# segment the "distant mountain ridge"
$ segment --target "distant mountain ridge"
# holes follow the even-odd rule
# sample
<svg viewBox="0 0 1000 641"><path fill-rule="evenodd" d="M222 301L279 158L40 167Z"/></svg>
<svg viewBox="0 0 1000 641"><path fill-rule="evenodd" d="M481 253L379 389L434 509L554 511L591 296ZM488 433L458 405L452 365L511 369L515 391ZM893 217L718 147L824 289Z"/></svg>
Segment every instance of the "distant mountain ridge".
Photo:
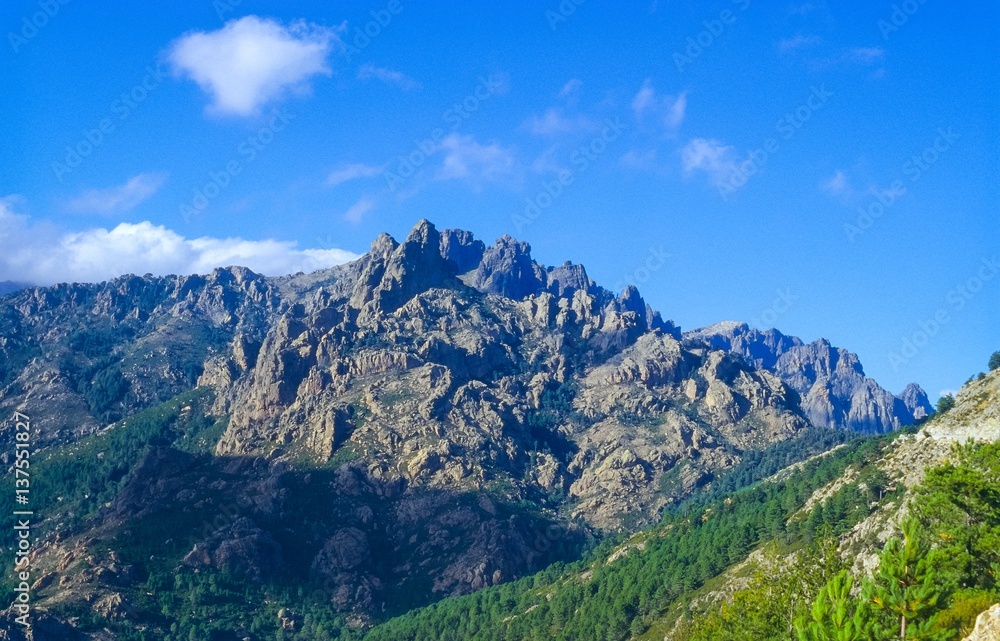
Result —
<svg viewBox="0 0 1000 641"><path fill-rule="evenodd" d="M741 322L727 321L684 333L685 340L705 343L716 349L722 349L740 356L751 365L773 372L800 395L802 408L810 422L821 427L840 427L868 433L882 433L915 423L927 417L933 410L926 393L918 384L911 383L896 397L866 376L857 355L844 349L833 346L824 338L807 344L797 337L784 335L776 329L760 330Z"/></svg>
<svg viewBox="0 0 1000 641"><path fill-rule="evenodd" d="M0 297L29 287L29 284L11 281L0 281Z"/></svg>

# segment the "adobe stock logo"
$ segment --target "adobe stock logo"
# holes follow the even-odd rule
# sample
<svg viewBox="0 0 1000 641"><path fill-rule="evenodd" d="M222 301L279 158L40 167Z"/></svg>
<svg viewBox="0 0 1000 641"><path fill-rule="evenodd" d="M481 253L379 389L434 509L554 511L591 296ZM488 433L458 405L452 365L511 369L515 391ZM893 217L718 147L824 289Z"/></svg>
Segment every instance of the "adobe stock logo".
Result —
<svg viewBox="0 0 1000 641"><path fill-rule="evenodd" d="M544 15L552 31L556 31L560 24L566 22L576 11L579 6L584 4L585 0L562 0L555 9L546 10Z"/></svg>
<svg viewBox="0 0 1000 641"><path fill-rule="evenodd" d="M904 2L892 5L892 11L888 19L881 19L876 23L884 40L888 41L891 34L899 30L908 23L910 18L914 16L928 0L905 0Z"/></svg>
<svg viewBox="0 0 1000 641"><path fill-rule="evenodd" d="M352 38L345 41L346 50L345 54L348 61L363 51L390 26L396 16L400 15L403 11L404 7L400 0L389 0L384 9L370 11L371 19L360 27L356 27Z"/></svg>
<svg viewBox="0 0 1000 641"><path fill-rule="evenodd" d="M874 226L875 222L888 212L898 201L908 193L908 189L902 180L896 180L885 190L876 192L871 200L865 205L857 208L857 215L853 221L844 223L844 231L848 240L852 243ZM920 180L946 153L961 137L952 127L937 129L937 135L932 144L922 150L919 154L915 154L901 166L900 170L904 176L908 177L911 184Z"/></svg>
<svg viewBox="0 0 1000 641"><path fill-rule="evenodd" d="M279 111L272 116L270 123L242 140L236 147L234 156L218 169L209 172L205 183L192 191L192 199L179 205L179 212L184 221L189 223L197 216L203 213L215 199L219 197L238 176L244 172L275 139L278 133L284 130L297 116L286 111Z"/></svg>
<svg viewBox="0 0 1000 641"><path fill-rule="evenodd" d="M776 297L773 301L770 307L766 309L760 314L751 318L749 323L751 326L761 330L766 330L774 328L775 324L781 316L789 310L800 297L792 293L790 288L786 287L784 290L780 289L776 290Z"/></svg>
<svg viewBox="0 0 1000 641"><path fill-rule="evenodd" d="M627 128L619 117L605 119L605 129L587 143L579 146L568 158L573 169L564 169L558 172L554 181L543 181L542 188L532 197L526 198L523 213L512 214L511 221L517 233L522 232L525 227L540 218L544 212L554 205L570 186L598 160L607 150L610 144L617 140Z"/></svg>
<svg viewBox="0 0 1000 641"><path fill-rule="evenodd" d="M671 57L678 72L682 72L716 42L724 33L730 27L737 22L739 14L730 9L723 9L717 16L702 23L703 29L693 36L688 37L683 51L675 51ZM732 0L741 13L750 7L751 0Z"/></svg>
<svg viewBox="0 0 1000 641"><path fill-rule="evenodd" d="M394 192L421 169L432 155L441 150L441 145L451 131L457 131L460 126L479 110L482 105L493 96L503 94L507 89L507 78L501 74L493 74L487 77L480 76L477 84L473 91L462 99L456 102L442 113L441 118L444 123L450 126L450 130L440 127L433 128L426 137L414 140L414 146L410 151L397 157L394 168L385 172L384 175L389 191Z"/></svg>
<svg viewBox="0 0 1000 641"><path fill-rule="evenodd" d="M995 255L991 258L982 258L975 274L949 291L944 298L945 305L938 308L930 318L920 320L917 324L917 330L901 338L899 349L890 353L887 358L894 371L899 371L900 367L907 364L920 353L943 328L953 320L954 314L962 310L984 289L985 285L995 279L1000 272L1000 257Z"/></svg>
<svg viewBox="0 0 1000 641"><path fill-rule="evenodd" d="M781 142L775 137L768 137L757 147L749 152L745 160L734 166L729 175L716 186L722 199L728 201L730 196L747 184L750 178L762 171L771 157L781 150ZM775 131L784 141L790 141L806 123L810 121L816 113L825 107L836 94L826 89L825 84L817 86L811 86L809 94L804 101L778 119L775 125Z"/></svg>
<svg viewBox="0 0 1000 641"><path fill-rule="evenodd" d="M78 168L92 155L107 142L132 115L163 83L169 72L164 62L159 62L156 67L148 66L144 69L145 73L141 80L119 95L109 106L108 115L82 131L79 138L72 144L66 145L63 157L51 162L51 168L58 181L62 182L66 175Z"/></svg>
<svg viewBox="0 0 1000 641"><path fill-rule="evenodd" d="M20 32L8 31L8 41L15 55L33 39L59 14L63 6L67 4L72 0L40 0L37 4L38 10L29 15L22 16Z"/></svg>
<svg viewBox="0 0 1000 641"><path fill-rule="evenodd" d="M666 252L662 244L657 247L650 247L644 261L637 267L629 273L625 275L614 284L613 289L614 293L621 293L629 286L640 286L649 282L655 274L661 270L672 256L672 254Z"/></svg>

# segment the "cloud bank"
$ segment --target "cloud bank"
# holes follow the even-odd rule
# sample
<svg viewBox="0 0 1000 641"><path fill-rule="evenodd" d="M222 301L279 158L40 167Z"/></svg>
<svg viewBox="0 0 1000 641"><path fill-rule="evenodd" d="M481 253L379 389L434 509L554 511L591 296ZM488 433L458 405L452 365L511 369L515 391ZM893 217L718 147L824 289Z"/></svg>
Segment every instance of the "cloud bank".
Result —
<svg viewBox="0 0 1000 641"><path fill-rule="evenodd" d="M148 222L122 223L111 229L94 228L78 232L67 232L45 225L34 225L27 216L16 212L23 202L18 196L0 197L0 241L6 249L0 256L0 279L44 285L60 282L101 282L127 273L164 275L173 274L205 274L218 267L240 265L266 275L279 275L313 271L353 260L358 255L342 249L299 249L294 242L273 240L247 240L240 238L187 238L170 229Z"/></svg>

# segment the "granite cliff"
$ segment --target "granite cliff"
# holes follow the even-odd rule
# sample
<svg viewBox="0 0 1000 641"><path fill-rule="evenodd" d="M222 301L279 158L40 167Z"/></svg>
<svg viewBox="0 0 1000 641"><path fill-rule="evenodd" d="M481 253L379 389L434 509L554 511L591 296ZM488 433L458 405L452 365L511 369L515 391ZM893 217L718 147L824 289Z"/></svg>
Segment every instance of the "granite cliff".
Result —
<svg viewBox="0 0 1000 641"><path fill-rule="evenodd" d="M313 273L269 279L237 266L200 276L127 276L102 284L29 288L0 299L0 407L30 415L51 461L128 451L127 459L99 463L94 493L66 489L45 509L47 534L37 553L43 609L82 608L108 620L126 620L144 607L131 587L157 578L161 561L184 571L238 573L257 583L308 580L322 586L323 601L356 628L385 613L523 577L607 534L635 530L658 520L663 509L711 485L750 457L780 444L832 443L828 432L883 431L919 419L927 397L915 386L896 398L865 377L856 357L821 340L809 345L782 335L729 324L686 334L646 303L634 286L617 295L593 283L582 265L542 266L532 259L529 246L505 235L489 247L466 231L442 230L423 220L400 242L383 233L364 256L351 263ZM164 538L152 556L121 543Z"/></svg>

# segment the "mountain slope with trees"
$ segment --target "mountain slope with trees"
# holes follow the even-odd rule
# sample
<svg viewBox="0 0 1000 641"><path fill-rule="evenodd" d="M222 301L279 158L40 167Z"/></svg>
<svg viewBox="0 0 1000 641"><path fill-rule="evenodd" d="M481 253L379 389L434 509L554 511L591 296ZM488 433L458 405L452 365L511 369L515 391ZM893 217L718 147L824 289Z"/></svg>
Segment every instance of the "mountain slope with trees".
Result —
<svg viewBox="0 0 1000 641"><path fill-rule="evenodd" d="M843 423L811 426L797 390L761 364L681 333L630 288L616 296L592 282L581 265L543 266L530 259L530 247L505 236L489 247L465 231L439 230L422 220L401 243L383 234L361 260L320 272L268 279L236 266L204 276L124 277L110 283L31 288L0 299L0 407L25 412L40 429L33 460L39 539L32 578L41 628L59 629L58 638L184 639L193 638L377 638L460 629L470 638L532 638L543 630L583 639L591 628L607 638L646 634L770 539L788 547L817 545L827 531L846 533L901 496L903 485L875 474L872 462L896 452L897 433L869 439Z"/></svg>

